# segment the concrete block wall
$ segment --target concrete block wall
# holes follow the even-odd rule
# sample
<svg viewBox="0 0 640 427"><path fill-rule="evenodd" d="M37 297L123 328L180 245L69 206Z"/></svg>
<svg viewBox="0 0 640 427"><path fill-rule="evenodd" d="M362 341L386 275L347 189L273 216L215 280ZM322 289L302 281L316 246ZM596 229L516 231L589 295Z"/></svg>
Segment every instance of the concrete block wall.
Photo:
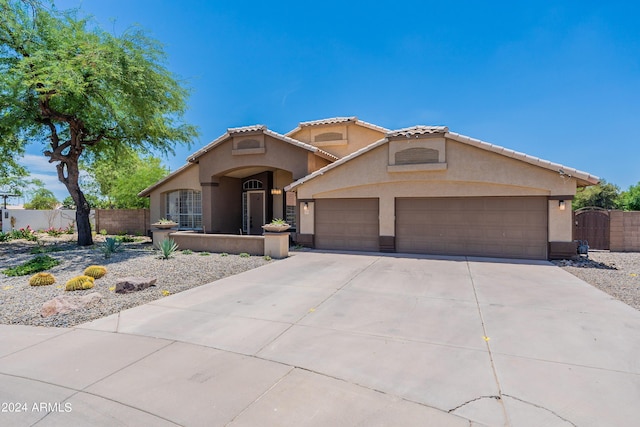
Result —
<svg viewBox="0 0 640 427"><path fill-rule="evenodd" d="M115 234L122 233L147 235L148 230L150 230L150 216L149 209L95 209L95 217L96 231L106 230L108 234Z"/></svg>
<svg viewBox="0 0 640 427"><path fill-rule="evenodd" d="M640 211L610 211L610 251L629 252L640 251Z"/></svg>

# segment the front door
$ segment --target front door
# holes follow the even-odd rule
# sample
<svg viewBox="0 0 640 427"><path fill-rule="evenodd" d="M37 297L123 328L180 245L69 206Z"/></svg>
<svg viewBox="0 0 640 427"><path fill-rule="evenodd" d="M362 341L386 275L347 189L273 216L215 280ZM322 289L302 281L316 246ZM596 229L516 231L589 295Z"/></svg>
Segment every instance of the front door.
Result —
<svg viewBox="0 0 640 427"><path fill-rule="evenodd" d="M250 191L248 194L248 212L249 216L248 220L249 230L249 234L254 235L260 235L263 231L262 227L265 223L265 191Z"/></svg>

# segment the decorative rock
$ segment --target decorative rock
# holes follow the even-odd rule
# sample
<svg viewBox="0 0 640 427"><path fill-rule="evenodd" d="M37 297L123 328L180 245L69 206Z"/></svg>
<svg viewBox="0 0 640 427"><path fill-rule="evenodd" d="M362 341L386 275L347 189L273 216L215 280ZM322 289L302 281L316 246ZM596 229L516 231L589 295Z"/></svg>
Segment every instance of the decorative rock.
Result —
<svg viewBox="0 0 640 427"><path fill-rule="evenodd" d="M151 286L155 285L157 278L131 277L126 277L117 280L115 292L118 293L128 293L140 291L146 289Z"/></svg>
<svg viewBox="0 0 640 427"><path fill-rule="evenodd" d="M62 295L55 297L55 298L44 303L41 310L41 316L45 318L57 314L65 314L77 310L91 307L102 300L102 296L99 292L94 292L89 294L81 296L74 296Z"/></svg>

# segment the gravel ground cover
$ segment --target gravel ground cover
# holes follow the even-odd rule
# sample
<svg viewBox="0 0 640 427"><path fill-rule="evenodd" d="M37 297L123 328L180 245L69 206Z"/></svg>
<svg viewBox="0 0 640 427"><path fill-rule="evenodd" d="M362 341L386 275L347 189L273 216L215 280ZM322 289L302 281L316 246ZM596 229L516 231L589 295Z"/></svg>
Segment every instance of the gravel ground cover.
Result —
<svg viewBox="0 0 640 427"><path fill-rule="evenodd" d="M583 259L576 261L561 260L554 263L579 278L634 308L640 311L640 253L625 253L619 252L597 251L591 250L589 254L589 260Z"/></svg>
<svg viewBox="0 0 640 427"><path fill-rule="evenodd" d="M105 238L99 235L94 238L97 244L92 247L80 248L74 242L74 236L63 236L59 238L40 237L40 246L46 250L57 249L46 254L61 261L59 265L47 271L56 277L56 283L48 286L30 286L28 282L31 275L11 277L0 272L0 324L16 324L55 327L69 327L109 315L142 304L260 266L273 261L257 256L246 257L195 252L187 255L178 250L169 260L160 259L159 251L154 250L148 238L139 238L139 242L123 244L124 250L106 259L99 249L100 242ZM103 299L93 307L65 314L59 314L44 318L40 314L43 303L60 295L80 296L99 291ZM21 240L0 243L0 271L20 264L34 257L31 251L39 247L38 243ZM97 280L93 289L65 293L64 286L66 281L83 273L84 269L91 265L101 265L107 268L107 275ZM156 277L156 285L142 291L126 294L118 294L114 292L117 279L130 276Z"/></svg>

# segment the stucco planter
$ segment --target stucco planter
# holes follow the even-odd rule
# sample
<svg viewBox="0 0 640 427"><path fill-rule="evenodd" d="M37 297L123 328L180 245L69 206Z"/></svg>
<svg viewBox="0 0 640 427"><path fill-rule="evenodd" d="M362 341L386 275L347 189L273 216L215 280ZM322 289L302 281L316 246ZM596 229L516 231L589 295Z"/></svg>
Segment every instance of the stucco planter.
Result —
<svg viewBox="0 0 640 427"><path fill-rule="evenodd" d="M158 229L170 229L175 227L178 226L178 223L173 222L171 223L156 223L150 224L153 226Z"/></svg>
<svg viewBox="0 0 640 427"><path fill-rule="evenodd" d="M270 224L266 224L261 227L267 232L273 232L277 233L279 232L283 232L287 230L291 227L289 224L278 225Z"/></svg>

